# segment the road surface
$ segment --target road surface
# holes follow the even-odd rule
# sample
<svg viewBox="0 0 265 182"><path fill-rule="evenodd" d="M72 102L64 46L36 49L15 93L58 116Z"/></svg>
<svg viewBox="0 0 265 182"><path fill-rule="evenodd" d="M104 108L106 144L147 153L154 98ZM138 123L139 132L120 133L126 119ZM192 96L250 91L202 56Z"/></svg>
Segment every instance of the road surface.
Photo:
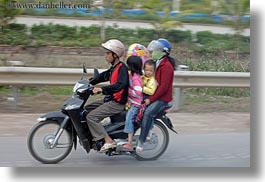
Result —
<svg viewBox="0 0 265 182"><path fill-rule="evenodd" d="M34 160L30 155L27 149L26 141L26 137L0 137L0 143L1 147L0 152L1 156L0 165L2 167L113 167L111 166L120 167L124 166L131 167L250 167L250 137L249 133L202 134L192 135L178 135L171 133L170 136L170 143L166 152L158 159L154 161L139 161L131 156L109 156L93 151L88 154L78 145L77 151L73 150L69 156L63 161L57 164L42 164Z"/></svg>
<svg viewBox="0 0 265 182"><path fill-rule="evenodd" d="M180 133L177 135L170 131L170 142L167 150L158 160L152 161L138 161L131 156L108 156L92 151L87 155L83 149L78 145L77 151L72 150L71 154L63 161L60 164L48 165L41 164L33 159L28 152L26 143L27 139L27 135L30 129L36 122L36 119L42 114L21 114L16 113L12 114L0 114L0 166L5 167L55 167L100 167L115 166L119 167L124 166L139 167L137 166L146 167L250 167L250 113L168 113L168 116L172 119L174 127Z"/></svg>

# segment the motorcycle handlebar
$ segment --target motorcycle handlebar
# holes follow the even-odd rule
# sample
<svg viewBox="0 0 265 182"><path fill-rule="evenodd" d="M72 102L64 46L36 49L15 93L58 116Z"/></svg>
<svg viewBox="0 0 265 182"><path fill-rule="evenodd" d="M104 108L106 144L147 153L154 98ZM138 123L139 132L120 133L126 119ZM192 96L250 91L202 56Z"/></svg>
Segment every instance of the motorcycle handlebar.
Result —
<svg viewBox="0 0 265 182"><path fill-rule="evenodd" d="M99 91L95 93L94 94L93 89L96 87L92 86L90 90L91 91L91 95L98 94L102 94L102 91Z"/></svg>

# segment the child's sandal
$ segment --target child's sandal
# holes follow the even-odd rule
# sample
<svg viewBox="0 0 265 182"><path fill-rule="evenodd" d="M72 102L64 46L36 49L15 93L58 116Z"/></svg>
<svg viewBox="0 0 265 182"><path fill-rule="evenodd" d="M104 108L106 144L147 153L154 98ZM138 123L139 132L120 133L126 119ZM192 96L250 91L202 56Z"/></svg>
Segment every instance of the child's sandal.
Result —
<svg viewBox="0 0 265 182"><path fill-rule="evenodd" d="M129 150L133 149L132 148L132 144L127 143L123 145L123 148L125 148Z"/></svg>

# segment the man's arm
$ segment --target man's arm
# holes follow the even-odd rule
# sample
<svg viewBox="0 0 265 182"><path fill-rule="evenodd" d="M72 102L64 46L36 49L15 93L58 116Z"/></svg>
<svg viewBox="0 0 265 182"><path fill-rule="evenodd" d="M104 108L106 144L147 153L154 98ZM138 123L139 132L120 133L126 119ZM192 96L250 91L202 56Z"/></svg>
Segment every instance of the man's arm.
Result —
<svg viewBox="0 0 265 182"><path fill-rule="evenodd" d="M100 73L98 78L94 78L90 79L90 83L93 85L95 85L99 83L108 81L110 76L110 70L109 69L105 71L101 73Z"/></svg>
<svg viewBox="0 0 265 182"><path fill-rule="evenodd" d="M173 76L173 72L170 70L166 68L164 68L160 70L163 74L162 73L159 82L158 80L159 84L156 91L154 95L149 96L148 99L152 102L156 101L158 99L163 95L164 95L168 88L170 88L171 84L172 84L169 78Z"/></svg>

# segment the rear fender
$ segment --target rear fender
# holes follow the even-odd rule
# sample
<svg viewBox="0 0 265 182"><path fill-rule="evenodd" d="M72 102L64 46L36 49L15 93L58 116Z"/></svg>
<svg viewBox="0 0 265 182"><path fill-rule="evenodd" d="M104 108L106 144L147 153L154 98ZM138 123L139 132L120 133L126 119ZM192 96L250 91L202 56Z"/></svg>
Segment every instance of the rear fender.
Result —
<svg viewBox="0 0 265 182"><path fill-rule="evenodd" d="M174 128L171 121L165 114L162 114L157 117L156 118L156 119L160 119L167 127L175 133L178 134L178 133Z"/></svg>

